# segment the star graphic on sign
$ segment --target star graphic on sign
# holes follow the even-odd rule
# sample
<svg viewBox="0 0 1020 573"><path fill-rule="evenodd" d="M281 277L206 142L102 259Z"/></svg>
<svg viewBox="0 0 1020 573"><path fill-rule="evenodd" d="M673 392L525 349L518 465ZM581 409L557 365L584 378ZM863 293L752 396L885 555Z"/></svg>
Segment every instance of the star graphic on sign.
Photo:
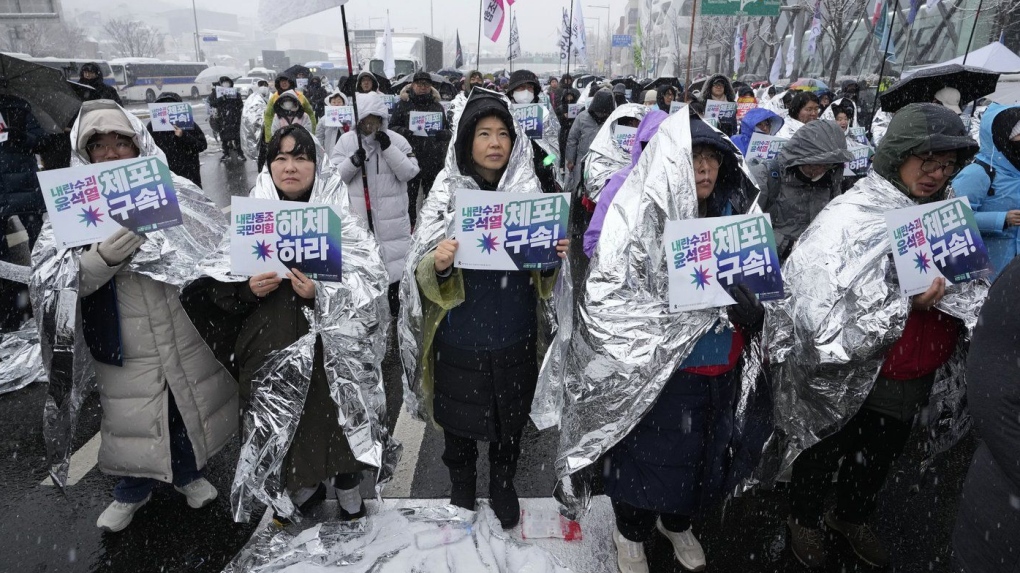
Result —
<svg viewBox="0 0 1020 573"><path fill-rule="evenodd" d="M165 125L168 123L167 118L163 117L160 119L161 124Z"/></svg>
<svg viewBox="0 0 1020 573"><path fill-rule="evenodd" d="M930 266L930 261L927 256L927 255L920 251L917 251L914 260L916 270L926 273Z"/></svg>
<svg viewBox="0 0 1020 573"><path fill-rule="evenodd" d="M482 238L478 239L479 246L483 252L487 253L491 253L497 251L499 246L498 239L491 234L487 235L483 235Z"/></svg>
<svg viewBox="0 0 1020 573"><path fill-rule="evenodd" d="M708 269L699 266L692 275L692 284L696 285L696 288L704 290L705 286L711 284L709 280L713 277L708 273Z"/></svg>
<svg viewBox="0 0 1020 573"><path fill-rule="evenodd" d="M258 241L253 247L253 255L257 256L255 257L264 261L272 257L273 251L271 245L264 241Z"/></svg>
<svg viewBox="0 0 1020 573"><path fill-rule="evenodd" d="M83 208L81 213L79 214L80 222L84 223L86 227L91 226L98 226L98 223L102 222L103 215L99 210L92 207L86 208L88 209Z"/></svg>

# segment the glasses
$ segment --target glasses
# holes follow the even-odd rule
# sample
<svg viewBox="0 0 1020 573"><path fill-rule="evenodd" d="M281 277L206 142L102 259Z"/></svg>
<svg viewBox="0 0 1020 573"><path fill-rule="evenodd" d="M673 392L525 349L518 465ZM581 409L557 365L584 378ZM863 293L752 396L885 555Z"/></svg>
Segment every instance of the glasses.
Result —
<svg viewBox="0 0 1020 573"><path fill-rule="evenodd" d="M712 167L718 167L721 163L721 158L718 154L710 152L701 152L693 155L693 161L695 165L703 163Z"/></svg>
<svg viewBox="0 0 1020 573"><path fill-rule="evenodd" d="M96 143L88 144L86 147L90 154L107 154L111 151L115 151L117 154L121 154L130 151L134 149L134 145L132 142L124 140L119 140L113 144Z"/></svg>
<svg viewBox="0 0 1020 573"><path fill-rule="evenodd" d="M946 177L952 176L958 171L958 166L955 161L943 162L938 161L929 157L923 157L916 155L912 156L922 160L922 163L920 167L921 171L926 174L931 174L941 169Z"/></svg>

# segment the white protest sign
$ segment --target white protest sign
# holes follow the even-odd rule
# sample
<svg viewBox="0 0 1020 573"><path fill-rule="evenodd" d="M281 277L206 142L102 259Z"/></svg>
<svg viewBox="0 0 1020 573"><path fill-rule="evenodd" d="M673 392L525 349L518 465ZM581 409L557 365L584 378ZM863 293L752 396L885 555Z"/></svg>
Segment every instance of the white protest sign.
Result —
<svg viewBox="0 0 1020 573"><path fill-rule="evenodd" d="M726 289L738 284L744 284L763 301L781 299L784 295L779 258L768 214L746 215L667 221L664 229L663 243L668 271L670 313L733 305L735 302Z"/></svg>
<svg viewBox="0 0 1020 573"><path fill-rule="evenodd" d="M575 119L583 108L583 104L578 104L567 104L567 119Z"/></svg>
<svg viewBox="0 0 1020 573"><path fill-rule="evenodd" d="M761 133L756 131L750 138L746 154L744 159L751 160L756 160L759 162L770 160L778 156L783 146L789 141L788 139Z"/></svg>
<svg viewBox="0 0 1020 573"><path fill-rule="evenodd" d="M614 128L613 135L614 140L626 153L630 154L635 141L636 140L637 128L620 125L618 125Z"/></svg>
<svg viewBox="0 0 1020 573"><path fill-rule="evenodd" d="M169 102L165 103L152 103L148 104L152 129L155 132L161 132L174 131L174 126L184 129L193 129L195 125L193 111L189 103L179 102Z"/></svg>
<svg viewBox="0 0 1020 573"><path fill-rule="evenodd" d="M707 100L705 106L705 118L726 119L735 118L738 105L734 102L719 101L713 100Z"/></svg>
<svg viewBox="0 0 1020 573"><path fill-rule="evenodd" d="M890 211L885 214L887 229L902 296L911 296L925 292L937 277L944 277L949 285L989 277L994 271L974 216L965 196L944 201Z"/></svg>
<svg viewBox="0 0 1020 573"><path fill-rule="evenodd" d="M217 98L223 98L228 97L232 98L238 96L237 88L233 87L229 87L217 86L216 91Z"/></svg>
<svg viewBox="0 0 1020 573"><path fill-rule="evenodd" d="M327 127L349 127L354 125L354 114L352 106L326 106L324 115L321 120Z"/></svg>
<svg viewBox="0 0 1020 573"><path fill-rule="evenodd" d="M309 82L308 78L296 78L296 82L297 90L303 92L306 90Z"/></svg>
<svg viewBox="0 0 1020 573"><path fill-rule="evenodd" d="M184 224L169 167L156 157L135 158L39 172L37 176L59 249L101 242L122 227L141 233L165 229Z"/></svg>
<svg viewBox="0 0 1020 573"><path fill-rule="evenodd" d="M442 112L427 112L411 111L409 114L409 129L414 136L421 137L427 137L434 136L442 130L443 116Z"/></svg>
<svg viewBox="0 0 1020 573"><path fill-rule="evenodd" d="M383 101L387 108L390 118L395 112L398 100L398 97L393 95L383 94L381 97Z"/></svg>
<svg viewBox="0 0 1020 573"><path fill-rule="evenodd" d="M455 266L459 268L495 270L544 270L558 266L561 262L556 251L557 241L567 237L570 193L513 193L458 189L455 193L455 217L453 231L460 245L455 256Z"/></svg>
<svg viewBox="0 0 1020 573"><path fill-rule="evenodd" d="M687 107L686 103L678 101L673 101L670 106L669 114L675 113Z"/></svg>
<svg viewBox="0 0 1020 573"><path fill-rule="evenodd" d="M543 134L544 122L543 108L537 104L512 104L512 110L514 117L524 129L527 136L532 139L541 139Z"/></svg>
<svg viewBox="0 0 1020 573"><path fill-rule="evenodd" d="M858 175L862 176L867 175L871 165L872 150L870 146L848 141L848 151L854 156L853 160L845 164L845 169L851 171L854 175Z"/></svg>

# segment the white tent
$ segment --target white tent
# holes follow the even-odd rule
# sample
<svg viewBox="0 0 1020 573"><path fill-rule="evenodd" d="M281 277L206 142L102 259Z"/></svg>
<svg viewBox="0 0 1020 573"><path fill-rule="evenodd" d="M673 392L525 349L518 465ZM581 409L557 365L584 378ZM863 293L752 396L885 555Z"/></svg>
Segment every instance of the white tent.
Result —
<svg viewBox="0 0 1020 573"><path fill-rule="evenodd" d="M966 66L984 69L993 72L1008 74L1013 73L1020 73L1020 56L1014 53L1001 43L997 41L969 53L966 57ZM901 78L906 78L918 71L925 69L952 64L964 65L964 55L941 63L922 66L904 71Z"/></svg>

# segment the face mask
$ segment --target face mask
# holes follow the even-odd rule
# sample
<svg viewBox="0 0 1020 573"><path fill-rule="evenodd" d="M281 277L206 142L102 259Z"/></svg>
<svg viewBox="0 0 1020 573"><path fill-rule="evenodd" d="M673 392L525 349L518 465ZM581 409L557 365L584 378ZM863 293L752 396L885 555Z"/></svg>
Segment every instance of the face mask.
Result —
<svg viewBox="0 0 1020 573"><path fill-rule="evenodd" d="M259 94L263 97L268 97L270 93L270 88L267 86L260 86L258 89Z"/></svg>
<svg viewBox="0 0 1020 573"><path fill-rule="evenodd" d="M230 83L228 82L221 82L220 86L221 85L223 87L230 87Z"/></svg>
<svg viewBox="0 0 1020 573"><path fill-rule="evenodd" d="M522 104L529 104L533 102L534 98L533 93L529 90L522 90L518 91L514 91L512 95L515 103Z"/></svg>

